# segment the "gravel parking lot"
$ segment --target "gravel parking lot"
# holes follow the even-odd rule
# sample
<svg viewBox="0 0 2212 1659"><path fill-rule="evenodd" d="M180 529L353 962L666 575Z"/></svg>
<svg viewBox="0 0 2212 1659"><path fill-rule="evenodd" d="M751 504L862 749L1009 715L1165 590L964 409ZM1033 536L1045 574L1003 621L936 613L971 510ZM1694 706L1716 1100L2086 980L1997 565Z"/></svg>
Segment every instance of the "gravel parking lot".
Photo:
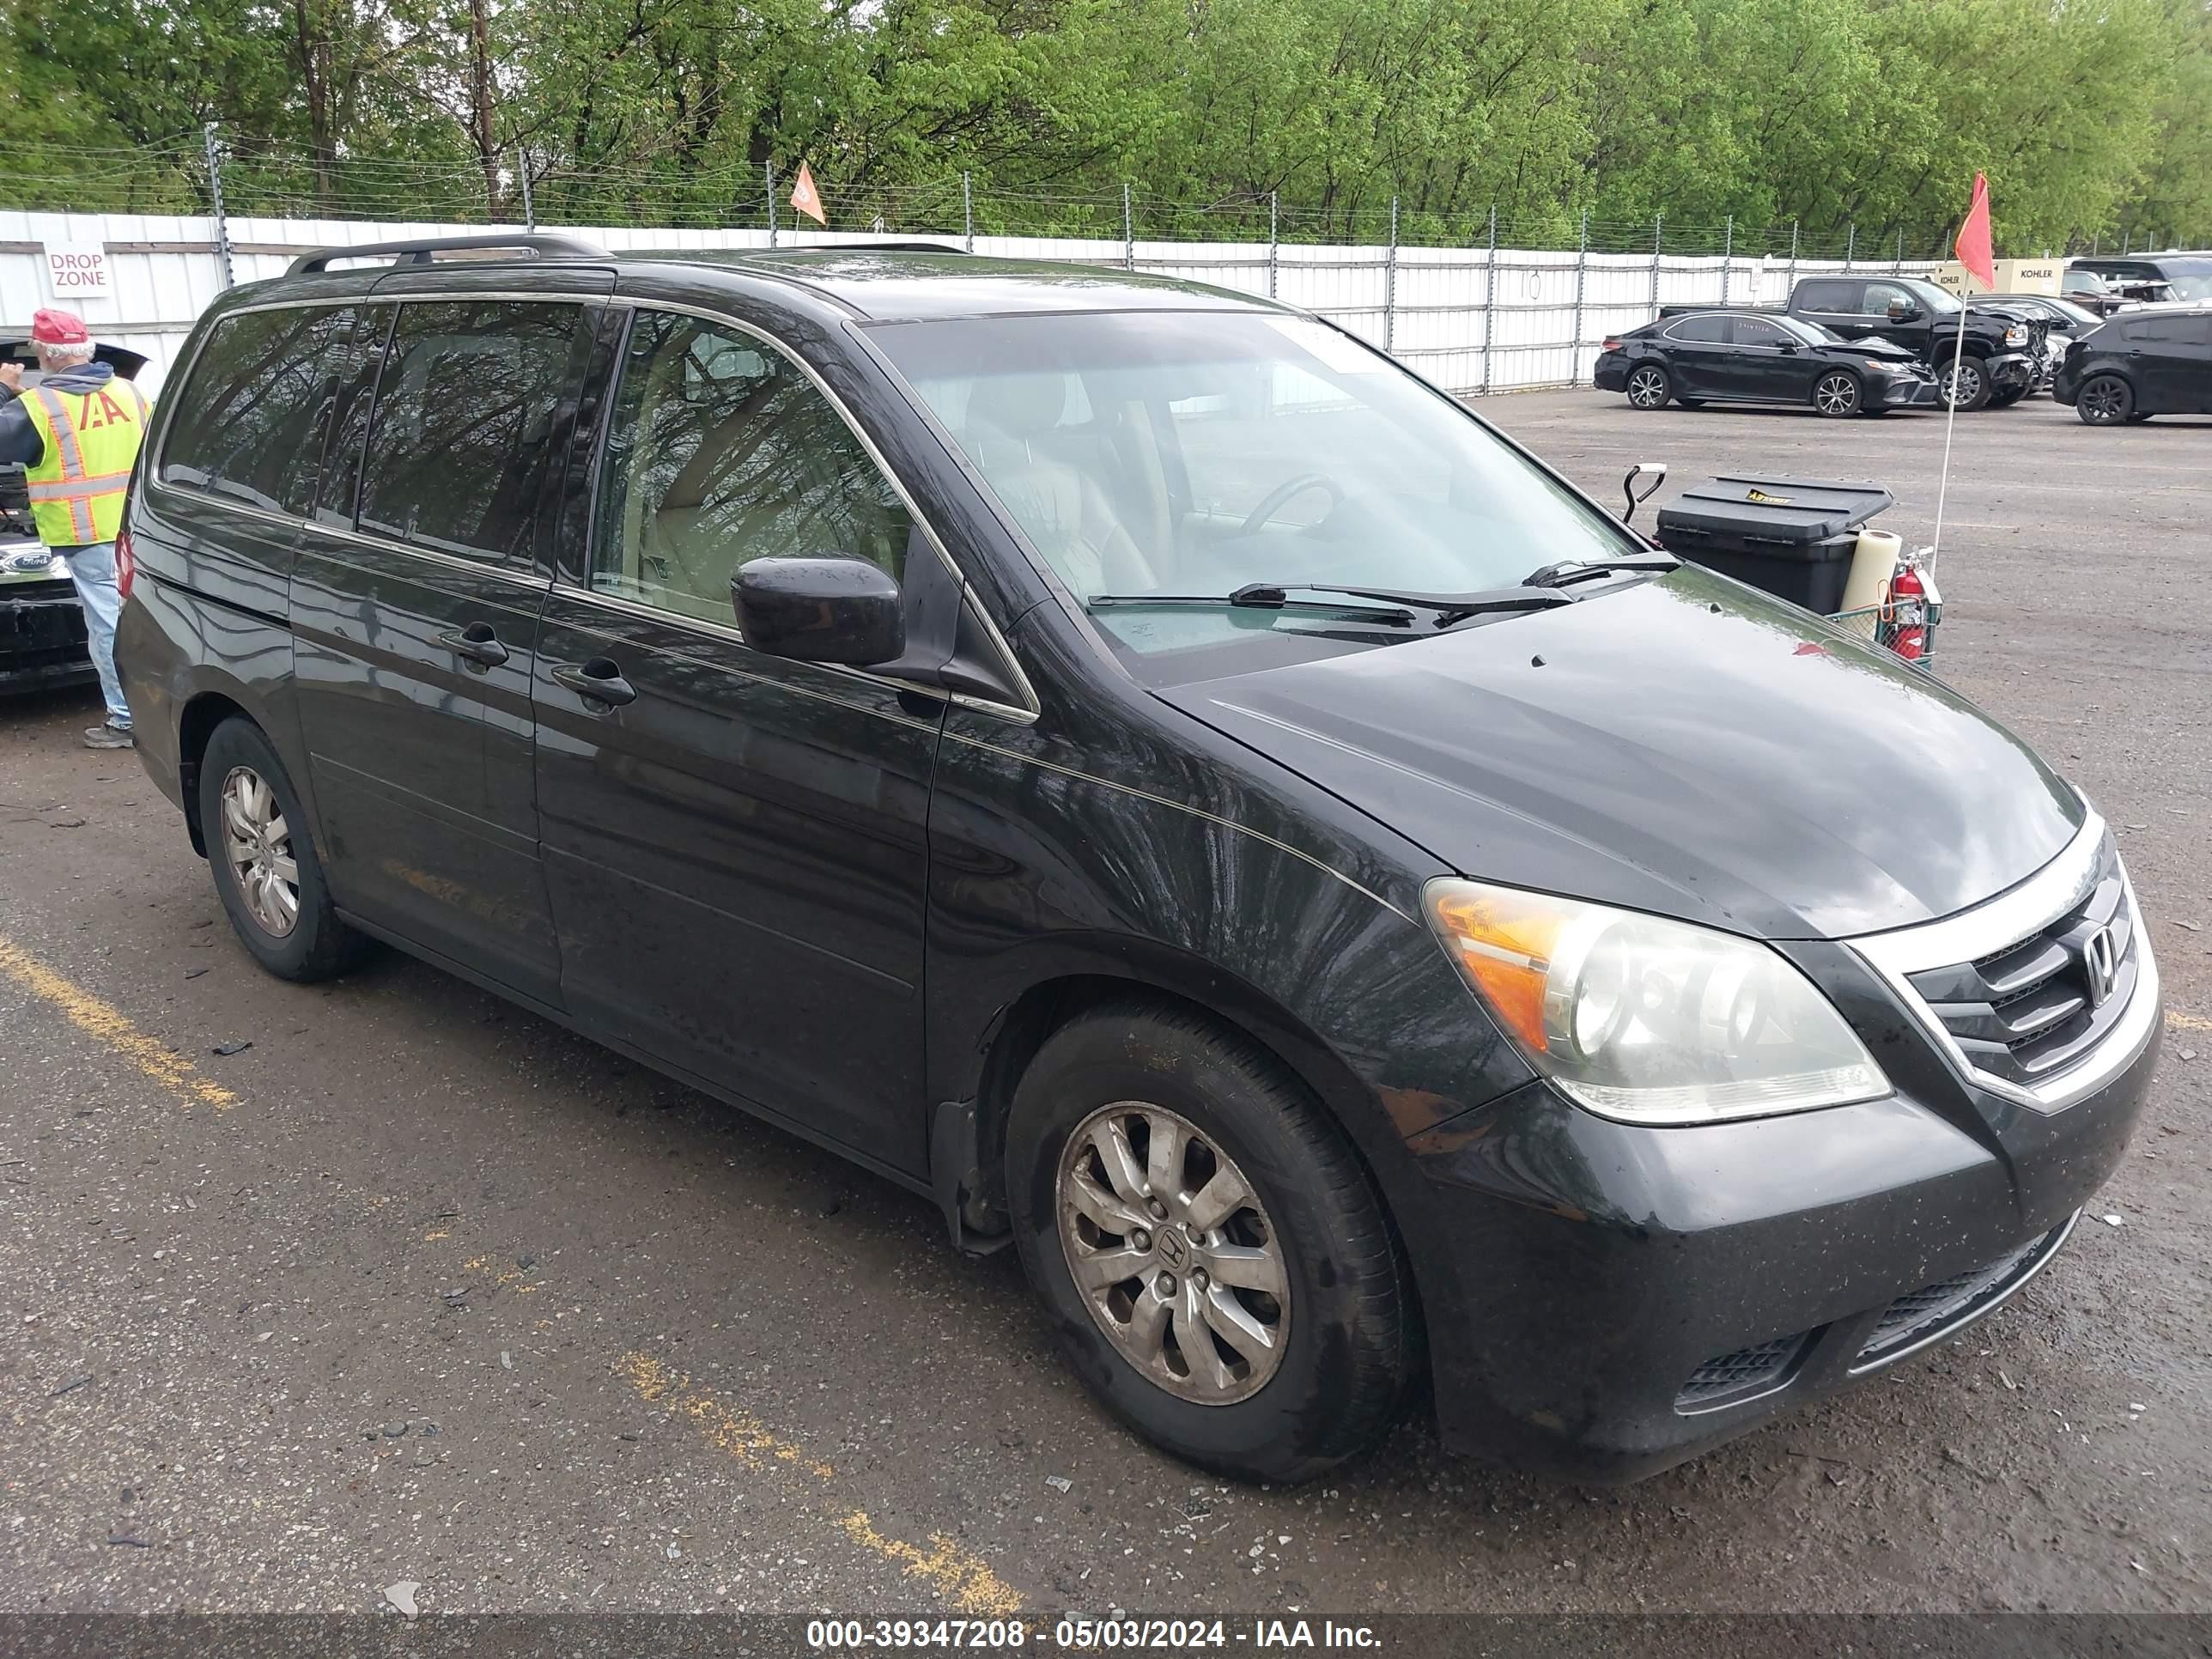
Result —
<svg viewBox="0 0 2212 1659"><path fill-rule="evenodd" d="M263 977L236 945L179 823L130 757L79 749L88 696L0 706L0 1609L378 1610L403 1583L422 1612L736 1609L992 1614L1108 1611L2212 1610L2212 626L2202 608L2212 420L2093 431L2039 399L1960 421L1944 561L1943 670L2083 784L2120 832L2167 976L2167 1059L2131 1156L2054 1268L1963 1340L1695 1463L1627 1490L1565 1489L1443 1457L1419 1413L1366 1464L1297 1491L1229 1488L1165 1461L1106 1420L1063 1372L1011 1255L963 1261L927 1203L413 962L388 954L342 984L300 988ZM1677 483L1725 471L1880 479L1900 498L1883 523L1917 542L1932 527L1943 422L1932 415L1837 423L1793 412L1632 412L1620 398L1573 392L1491 399L1482 411L1609 501L1629 461L1666 460Z"/></svg>

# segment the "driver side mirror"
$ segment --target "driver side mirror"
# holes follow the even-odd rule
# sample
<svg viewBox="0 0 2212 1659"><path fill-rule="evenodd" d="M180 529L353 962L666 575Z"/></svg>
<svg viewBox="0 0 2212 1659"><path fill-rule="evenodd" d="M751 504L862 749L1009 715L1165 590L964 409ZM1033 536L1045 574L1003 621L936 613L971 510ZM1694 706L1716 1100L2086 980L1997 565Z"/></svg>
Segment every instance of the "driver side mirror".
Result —
<svg viewBox="0 0 2212 1659"><path fill-rule="evenodd" d="M1623 477L1622 486L1626 502L1622 520L1625 524L1632 521L1637 506L1651 496L1664 481L1668 470L1666 463L1638 462L1632 465Z"/></svg>
<svg viewBox="0 0 2212 1659"><path fill-rule="evenodd" d="M898 582L877 565L854 556L759 558L739 568L731 579L732 601L738 628L749 645L766 653L797 660L866 666L893 661L905 649L903 607Z"/></svg>
<svg viewBox="0 0 2212 1659"><path fill-rule="evenodd" d="M1905 324L1917 319L1923 314L1918 306L1909 301L1897 301L1891 303L1887 309L1887 319L1893 324Z"/></svg>

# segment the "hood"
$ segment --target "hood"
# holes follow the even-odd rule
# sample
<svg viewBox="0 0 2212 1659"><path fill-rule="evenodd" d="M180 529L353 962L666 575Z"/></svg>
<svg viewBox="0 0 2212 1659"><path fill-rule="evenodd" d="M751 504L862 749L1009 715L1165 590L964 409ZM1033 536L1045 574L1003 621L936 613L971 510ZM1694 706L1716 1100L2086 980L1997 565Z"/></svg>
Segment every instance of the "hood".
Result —
<svg viewBox="0 0 2212 1659"><path fill-rule="evenodd" d="M2066 847L2086 813L2079 798L2023 743L1954 691L1804 611L1692 566L1662 579L1414 642L1162 690L1163 698L1352 803L1462 874L1619 904L1768 939L1840 938L1919 922L1970 907L2031 874Z"/></svg>
<svg viewBox="0 0 2212 1659"><path fill-rule="evenodd" d="M1918 361L1917 354L1892 342L1874 337L1865 339L1818 343L1806 349L1818 355L1842 358L1861 358L1877 357L1893 362L1901 366L1912 364Z"/></svg>

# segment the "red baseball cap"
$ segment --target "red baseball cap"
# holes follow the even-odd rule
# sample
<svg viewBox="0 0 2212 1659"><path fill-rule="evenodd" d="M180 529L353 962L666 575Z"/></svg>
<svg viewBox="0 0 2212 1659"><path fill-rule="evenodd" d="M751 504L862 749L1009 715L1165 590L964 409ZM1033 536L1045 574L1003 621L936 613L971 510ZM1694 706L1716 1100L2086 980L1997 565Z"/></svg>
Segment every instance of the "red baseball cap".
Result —
<svg viewBox="0 0 2212 1659"><path fill-rule="evenodd" d="M69 312L42 308L34 312L32 321L31 337L34 343L58 346L82 344L89 343L89 334L82 319Z"/></svg>

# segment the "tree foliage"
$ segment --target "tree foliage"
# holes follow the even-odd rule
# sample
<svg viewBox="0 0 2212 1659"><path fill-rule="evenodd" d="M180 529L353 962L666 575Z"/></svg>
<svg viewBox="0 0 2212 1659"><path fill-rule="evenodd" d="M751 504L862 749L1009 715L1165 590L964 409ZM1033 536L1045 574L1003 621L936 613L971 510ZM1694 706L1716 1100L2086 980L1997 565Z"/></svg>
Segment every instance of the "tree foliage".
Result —
<svg viewBox="0 0 2212 1659"><path fill-rule="evenodd" d="M37 205L176 207L204 191L199 129L221 123L226 195L237 210L413 218L517 216L525 173L544 218L755 223L768 207L769 174L809 161L837 222L913 228L958 225L966 174L981 228L1119 233L1123 185L1133 181L1148 230L1249 235L1275 203L1289 235L1375 238L1396 205L1407 239L1486 235L1492 212L1516 239L1571 237L1586 214L1602 239L1637 226L1739 227L1747 246L1790 234L1927 254L1943 246L1978 167L1991 175L2000 246L2026 252L2103 235L2212 240L2212 4L2206 0L13 0L0 25L0 192Z"/></svg>

